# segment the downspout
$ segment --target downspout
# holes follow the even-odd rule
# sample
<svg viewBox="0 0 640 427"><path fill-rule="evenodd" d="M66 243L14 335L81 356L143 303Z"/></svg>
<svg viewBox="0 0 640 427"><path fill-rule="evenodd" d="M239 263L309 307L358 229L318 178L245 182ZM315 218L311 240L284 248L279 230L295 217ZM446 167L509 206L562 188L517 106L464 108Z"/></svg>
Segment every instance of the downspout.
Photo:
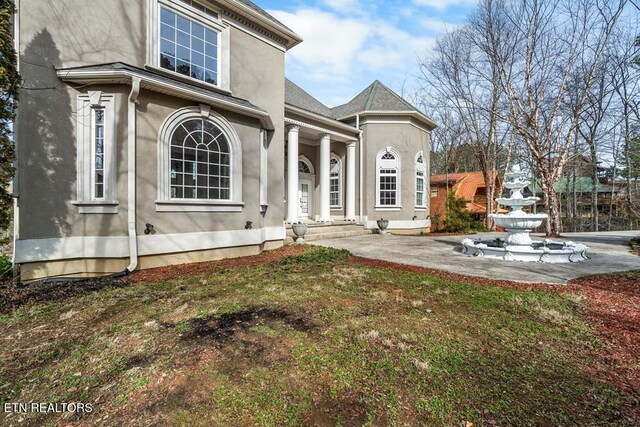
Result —
<svg viewBox="0 0 640 427"><path fill-rule="evenodd" d="M360 115L356 113L356 127L359 133L358 137L359 143L359 197L359 203L360 223L364 222L363 205L363 148L364 150L363 144L362 131L360 128Z"/></svg>
<svg viewBox="0 0 640 427"><path fill-rule="evenodd" d="M127 139L128 159L128 203L127 207L128 215L128 228L129 246L130 262L126 270L127 275L132 272L138 267L138 254L136 224L136 179L137 175L136 170L136 106L140 88L141 79L137 77L132 77L132 85L130 94L128 98L128 135Z"/></svg>

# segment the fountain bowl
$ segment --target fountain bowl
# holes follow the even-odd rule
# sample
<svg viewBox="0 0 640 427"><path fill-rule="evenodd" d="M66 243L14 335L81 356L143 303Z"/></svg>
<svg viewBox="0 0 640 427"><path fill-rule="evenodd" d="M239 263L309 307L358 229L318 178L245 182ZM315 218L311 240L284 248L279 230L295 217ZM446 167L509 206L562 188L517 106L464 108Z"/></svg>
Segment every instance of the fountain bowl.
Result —
<svg viewBox="0 0 640 427"><path fill-rule="evenodd" d="M523 214L519 215L501 214L491 214L490 217L494 219L496 225L504 228L508 230L511 229L517 229L532 230L538 228L547 217L549 216L545 214Z"/></svg>
<svg viewBox="0 0 640 427"><path fill-rule="evenodd" d="M516 199L508 198L497 198L496 200L500 205L507 206L512 206L518 208L520 207L533 205L540 199L537 197L527 197L525 198Z"/></svg>

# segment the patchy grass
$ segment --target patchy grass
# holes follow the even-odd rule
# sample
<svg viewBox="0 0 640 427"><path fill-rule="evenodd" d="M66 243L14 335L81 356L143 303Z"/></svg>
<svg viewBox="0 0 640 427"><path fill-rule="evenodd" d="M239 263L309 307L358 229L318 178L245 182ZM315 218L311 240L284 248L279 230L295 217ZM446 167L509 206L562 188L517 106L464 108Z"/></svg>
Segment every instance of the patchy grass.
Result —
<svg viewBox="0 0 640 427"><path fill-rule="evenodd" d="M262 264L239 265L219 264L189 276L138 283L132 286L105 286L87 293L69 293L67 298L21 304L0 316L0 402L92 402L95 409L91 414L0 414L0 424L36 425L74 423L98 425L262 425L466 425L634 425L623 412L630 398L609 381L608 366L600 356L606 349L587 324L584 301L571 295L535 290L472 285L424 274L350 263L346 252L308 247L303 252Z"/></svg>

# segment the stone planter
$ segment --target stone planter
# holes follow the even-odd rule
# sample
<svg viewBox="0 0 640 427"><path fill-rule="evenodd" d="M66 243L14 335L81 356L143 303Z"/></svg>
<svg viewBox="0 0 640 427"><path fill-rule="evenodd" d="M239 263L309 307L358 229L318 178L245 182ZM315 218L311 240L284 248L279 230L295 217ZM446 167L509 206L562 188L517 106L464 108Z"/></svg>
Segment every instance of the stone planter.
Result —
<svg viewBox="0 0 640 427"><path fill-rule="evenodd" d="M389 224L389 220L384 219L380 219L378 220L377 221L377 225L379 229L379 234L386 234L386 229L387 229Z"/></svg>
<svg viewBox="0 0 640 427"><path fill-rule="evenodd" d="M304 242L304 237L306 234L308 230L307 225L303 223L294 223L296 224L292 224L292 230L295 236L295 242L299 244L305 243Z"/></svg>

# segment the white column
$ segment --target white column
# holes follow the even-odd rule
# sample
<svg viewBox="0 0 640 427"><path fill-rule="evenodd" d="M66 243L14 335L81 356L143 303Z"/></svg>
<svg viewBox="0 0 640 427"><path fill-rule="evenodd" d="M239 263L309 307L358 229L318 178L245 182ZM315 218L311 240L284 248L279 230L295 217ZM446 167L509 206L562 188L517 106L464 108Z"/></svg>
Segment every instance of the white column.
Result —
<svg viewBox="0 0 640 427"><path fill-rule="evenodd" d="M320 172L319 176L320 182L320 212L318 221L323 222L331 222L330 213L330 146L331 140L329 135L324 135L321 140L320 145Z"/></svg>
<svg viewBox="0 0 640 427"><path fill-rule="evenodd" d="M298 126L290 126L288 129L288 135L287 139L288 147L287 178L287 217L286 222L291 223L297 222L299 218L298 179L298 156L299 130Z"/></svg>
<svg viewBox="0 0 640 427"><path fill-rule="evenodd" d="M355 221L355 187L356 165L356 142L351 142L346 145L346 188L345 211L345 219L348 221Z"/></svg>

